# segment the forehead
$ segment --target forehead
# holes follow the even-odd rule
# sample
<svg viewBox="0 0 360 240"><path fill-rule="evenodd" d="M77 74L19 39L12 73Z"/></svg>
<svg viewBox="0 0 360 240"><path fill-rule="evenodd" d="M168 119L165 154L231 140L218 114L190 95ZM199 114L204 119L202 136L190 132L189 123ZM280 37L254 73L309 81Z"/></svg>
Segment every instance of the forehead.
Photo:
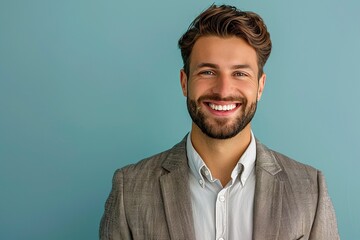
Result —
<svg viewBox="0 0 360 240"><path fill-rule="evenodd" d="M190 58L190 68L202 63L205 62L216 64L220 66L225 67L242 64L246 64L252 67L254 71L257 71L257 57L255 49L248 44L244 39L235 36L229 37L207 36L203 36L198 39L194 44Z"/></svg>

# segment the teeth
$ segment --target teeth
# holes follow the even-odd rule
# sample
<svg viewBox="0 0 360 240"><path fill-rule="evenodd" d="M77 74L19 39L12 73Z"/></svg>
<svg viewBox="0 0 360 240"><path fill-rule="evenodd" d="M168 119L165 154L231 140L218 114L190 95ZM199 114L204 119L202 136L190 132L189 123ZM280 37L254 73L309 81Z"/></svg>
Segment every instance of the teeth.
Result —
<svg viewBox="0 0 360 240"><path fill-rule="evenodd" d="M222 105L216 105L212 103L209 103L210 108L211 108L218 111L226 111L233 110L236 106L236 104Z"/></svg>

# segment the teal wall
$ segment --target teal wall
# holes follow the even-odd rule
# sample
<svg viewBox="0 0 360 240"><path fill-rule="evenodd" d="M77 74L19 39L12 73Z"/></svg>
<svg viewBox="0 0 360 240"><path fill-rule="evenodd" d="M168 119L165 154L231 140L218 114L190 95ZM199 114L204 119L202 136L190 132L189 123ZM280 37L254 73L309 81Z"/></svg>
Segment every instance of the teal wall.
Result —
<svg viewBox="0 0 360 240"><path fill-rule="evenodd" d="M0 239L52 239L97 239L99 223L105 201L110 190L112 174L116 168L169 148L183 137L190 128L190 122L179 85L179 70L182 64L176 42L194 17L214 1L166 0L152 1L78 0L49 1L41 0L0 0ZM320 169L324 172L337 215L342 239L360 239L359 225L360 219L359 154L360 116L359 100L360 38L360 2L355 0L335 1L246 0L225 2L258 13L266 20L273 42L273 51L265 70L268 76L265 92L253 124L254 132L259 139L274 149Z"/></svg>

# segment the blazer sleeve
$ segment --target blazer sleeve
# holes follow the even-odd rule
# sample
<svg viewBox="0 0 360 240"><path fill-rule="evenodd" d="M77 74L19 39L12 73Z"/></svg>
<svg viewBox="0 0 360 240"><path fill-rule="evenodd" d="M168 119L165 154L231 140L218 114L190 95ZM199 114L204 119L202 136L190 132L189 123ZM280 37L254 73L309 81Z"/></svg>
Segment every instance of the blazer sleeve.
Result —
<svg viewBox="0 0 360 240"><path fill-rule="evenodd" d="M130 240L132 239L130 230L127 223L125 210L124 203L124 185L124 176L122 170L117 170L114 175L112 183L112 189L108 198L105 205L105 209L100 225L99 234L101 240Z"/></svg>
<svg viewBox="0 0 360 240"><path fill-rule="evenodd" d="M334 209L330 198L328 194L324 176L319 170L318 173L318 199L316 211L314 220L309 239L312 240L336 240L340 239L338 232L337 223Z"/></svg>

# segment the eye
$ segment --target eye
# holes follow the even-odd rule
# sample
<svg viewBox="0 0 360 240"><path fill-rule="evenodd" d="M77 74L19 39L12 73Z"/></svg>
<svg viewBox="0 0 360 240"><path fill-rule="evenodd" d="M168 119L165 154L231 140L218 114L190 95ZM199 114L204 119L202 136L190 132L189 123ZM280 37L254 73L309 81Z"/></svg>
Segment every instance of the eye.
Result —
<svg viewBox="0 0 360 240"><path fill-rule="evenodd" d="M198 74L203 75L214 75L216 74L212 71L208 70L203 70L205 71L202 71Z"/></svg>
<svg viewBox="0 0 360 240"><path fill-rule="evenodd" d="M244 72L236 72L235 71L234 76L239 77L245 77L249 75Z"/></svg>

